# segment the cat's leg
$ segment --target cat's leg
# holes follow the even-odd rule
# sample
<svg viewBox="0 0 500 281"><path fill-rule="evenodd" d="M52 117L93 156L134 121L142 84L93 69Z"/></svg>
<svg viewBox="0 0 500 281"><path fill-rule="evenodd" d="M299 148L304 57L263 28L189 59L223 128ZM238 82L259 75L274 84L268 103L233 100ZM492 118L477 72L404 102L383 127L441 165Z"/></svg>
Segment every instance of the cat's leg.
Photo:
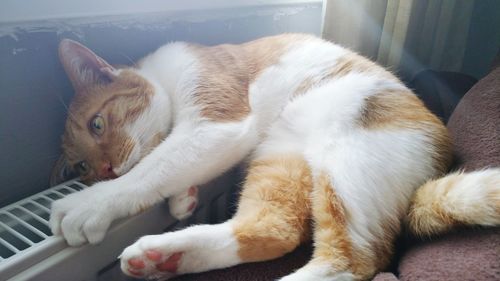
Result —
<svg viewBox="0 0 500 281"><path fill-rule="evenodd" d="M357 231L368 231L364 229L357 229L353 231L349 224L352 214L338 195L327 174L323 173L315 177L311 199L312 217L315 224L313 235L315 249L311 261L294 273L284 277L279 281L303 281L312 280L321 281L366 280L372 277L380 267L386 266L392 251L392 240L394 236L392 230L387 229L385 240L381 239L370 244L358 245L360 239L357 235ZM366 226L357 226L361 228Z"/></svg>
<svg viewBox="0 0 500 281"><path fill-rule="evenodd" d="M254 119L250 117L242 121L226 123L204 122L187 123L177 126L168 137L130 171L118 178L96 184L82 191L70 195L53 203L50 222L52 232L56 235L63 235L70 246L77 246L87 242L94 244L102 241L107 230L113 220L135 214L171 196L182 193L191 186L205 183L237 164L254 148L258 140L257 132Z"/></svg>
<svg viewBox="0 0 500 281"><path fill-rule="evenodd" d="M171 197L168 199L170 213L173 217L179 220L185 219L191 216L195 210L198 203L198 189L196 186L192 186L187 190Z"/></svg>
<svg viewBox="0 0 500 281"><path fill-rule="evenodd" d="M267 260L279 257L293 250L309 236L309 197L312 183L308 166L302 158L293 156L278 156L252 161L241 196L238 210L233 219L219 225L203 225L193 226L179 231L157 235L145 236L124 250L121 256L121 267L126 274L137 277L158 278L168 278L174 275L204 271L232 266L241 263Z"/></svg>

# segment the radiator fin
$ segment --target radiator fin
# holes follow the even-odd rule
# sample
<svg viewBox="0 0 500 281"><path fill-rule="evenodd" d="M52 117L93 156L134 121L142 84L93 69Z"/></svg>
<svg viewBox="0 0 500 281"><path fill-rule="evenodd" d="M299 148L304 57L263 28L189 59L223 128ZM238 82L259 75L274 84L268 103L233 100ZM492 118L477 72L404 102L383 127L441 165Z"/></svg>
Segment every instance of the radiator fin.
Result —
<svg viewBox="0 0 500 281"><path fill-rule="evenodd" d="M34 245L43 241L52 235L49 227L50 209L51 204L56 200L81 190L87 186L75 180L73 180L57 186L56 186L12 204L0 209L0 262L4 261L28 249Z"/></svg>

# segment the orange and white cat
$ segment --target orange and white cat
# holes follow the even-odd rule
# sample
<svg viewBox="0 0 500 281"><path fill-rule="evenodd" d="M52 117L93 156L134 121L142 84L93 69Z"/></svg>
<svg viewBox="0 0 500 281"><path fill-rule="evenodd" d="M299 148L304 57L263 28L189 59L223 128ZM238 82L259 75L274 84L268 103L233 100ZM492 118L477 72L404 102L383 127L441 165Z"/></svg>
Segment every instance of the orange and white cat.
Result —
<svg viewBox="0 0 500 281"><path fill-rule="evenodd" d="M60 57L77 94L71 105L63 139L64 161L85 179L104 180L87 189L55 202L52 207L51 224L53 233L63 236L70 245L101 242L112 220L135 214L169 197L175 215L182 218L191 212L196 192L189 188L206 182L245 159L249 161L248 172L236 214L230 221L215 225L197 225L179 231L143 237L122 252L121 269L130 276L152 278L168 278L176 275L227 267L242 263L274 259L291 251L306 239L313 239L315 247L311 262L281 280L365 280L386 267L392 255L394 238L400 233L402 221L407 221L411 230L420 235L428 235L444 231L457 224L499 225L500 221L500 169L490 169L466 174L458 173L439 179L448 169L451 159L451 147L446 128L403 83L383 68L344 48L308 35L288 34L264 38L239 45L223 45L207 47L181 42L167 44L129 68L116 69L82 45L70 40L63 40L60 45Z"/></svg>

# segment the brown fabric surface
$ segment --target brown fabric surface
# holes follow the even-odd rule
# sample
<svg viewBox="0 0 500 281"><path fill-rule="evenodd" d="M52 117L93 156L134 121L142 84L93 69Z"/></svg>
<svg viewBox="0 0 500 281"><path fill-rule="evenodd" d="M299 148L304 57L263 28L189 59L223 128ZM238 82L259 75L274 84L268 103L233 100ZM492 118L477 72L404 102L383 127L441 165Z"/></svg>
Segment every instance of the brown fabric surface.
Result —
<svg viewBox="0 0 500 281"><path fill-rule="evenodd" d="M309 243L301 246L294 251L278 259L266 262L263 262L244 264L224 269L196 274L191 274L180 276L170 280L175 281L204 281L208 280L227 281L266 281L275 280L290 273L306 264L312 254L312 244Z"/></svg>
<svg viewBox="0 0 500 281"><path fill-rule="evenodd" d="M399 276L401 280L437 280L441 281L454 280L500 280L500 227L490 229L464 229L436 238L432 241L418 242L407 252L403 255L399 265ZM453 140L457 167L470 171L490 167L500 166L500 68L497 68L471 88L457 106L448 123L448 127Z"/></svg>
<svg viewBox="0 0 500 281"><path fill-rule="evenodd" d="M492 229L476 229L460 230L455 233L446 235L431 241L420 243L405 254L399 265L400 279L409 281L420 280L430 281L461 280L468 280L472 281L485 280L500 280L500 228Z"/></svg>
<svg viewBox="0 0 500 281"><path fill-rule="evenodd" d="M448 128L453 138L454 148L459 166L467 170L474 170L486 167L495 167L500 166L500 66L477 83L463 98L457 106L448 123Z"/></svg>

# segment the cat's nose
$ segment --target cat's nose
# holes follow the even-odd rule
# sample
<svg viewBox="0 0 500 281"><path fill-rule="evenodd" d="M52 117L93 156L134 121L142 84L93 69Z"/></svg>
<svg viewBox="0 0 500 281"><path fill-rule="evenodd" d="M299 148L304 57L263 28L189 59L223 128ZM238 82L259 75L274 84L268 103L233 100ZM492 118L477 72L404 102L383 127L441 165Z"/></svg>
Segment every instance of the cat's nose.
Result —
<svg viewBox="0 0 500 281"><path fill-rule="evenodd" d="M100 177L106 179L112 179L117 178L117 175L114 173L113 168L110 162L104 162L101 167L99 174Z"/></svg>

